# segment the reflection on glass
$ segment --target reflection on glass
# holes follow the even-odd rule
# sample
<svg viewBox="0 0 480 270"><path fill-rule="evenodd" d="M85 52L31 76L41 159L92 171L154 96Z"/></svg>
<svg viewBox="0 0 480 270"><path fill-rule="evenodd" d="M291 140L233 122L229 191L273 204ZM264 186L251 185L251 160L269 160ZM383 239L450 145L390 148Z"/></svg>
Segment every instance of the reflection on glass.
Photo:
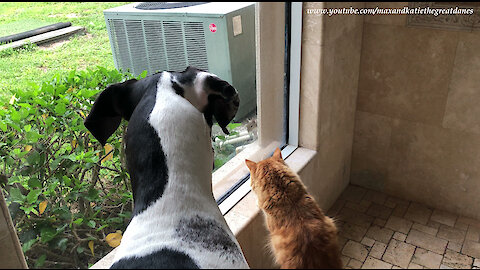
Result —
<svg viewBox="0 0 480 270"><path fill-rule="evenodd" d="M255 111L242 119L242 121L230 123L227 127L230 132L230 135L225 135L216 123L212 128L212 136L213 142L212 144L215 152L214 171L215 171L232 158L251 144L257 140L257 116Z"/></svg>

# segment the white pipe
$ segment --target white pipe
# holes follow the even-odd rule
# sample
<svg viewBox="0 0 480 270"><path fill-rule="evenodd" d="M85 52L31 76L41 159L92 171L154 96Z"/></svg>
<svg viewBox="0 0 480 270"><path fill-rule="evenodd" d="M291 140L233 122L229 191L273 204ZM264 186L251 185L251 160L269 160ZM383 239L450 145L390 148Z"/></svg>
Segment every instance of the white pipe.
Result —
<svg viewBox="0 0 480 270"><path fill-rule="evenodd" d="M219 144L226 144L223 142L228 141L239 137L246 136L250 136L248 132L249 131L242 131L235 135L227 135L225 141L221 142L223 141L217 137L215 139L215 143Z"/></svg>
<svg viewBox="0 0 480 270"><path fill-rule="evenodd" d="M253 139L253 135L249 134L246 135L237 137L232 139L228 139L222 142L222 141L219 142L219 146L221 147L227 144L235 144L250 140L251 139Z"/></svg>

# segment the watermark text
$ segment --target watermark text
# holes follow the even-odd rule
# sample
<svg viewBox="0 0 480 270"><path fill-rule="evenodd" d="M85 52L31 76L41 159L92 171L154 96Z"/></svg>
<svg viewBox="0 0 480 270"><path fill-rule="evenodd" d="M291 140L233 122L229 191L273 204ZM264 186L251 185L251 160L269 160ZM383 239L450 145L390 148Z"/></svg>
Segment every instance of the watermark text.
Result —
<svg viewBox="0 0 480 270"><path fill-rule="evenodd" d="M411 8L406 6L401 8L381 8L377 7L373 8L356 8L352 7L346 8L334 8L312 9L306 9L306 14L311 15L325 15L329 16L340 15L373 15L371 16L380 15L432 15L436 17L440 15L471 15L475 12L473 8L461 8L457 7L443 8L417 7Z"/></svg>

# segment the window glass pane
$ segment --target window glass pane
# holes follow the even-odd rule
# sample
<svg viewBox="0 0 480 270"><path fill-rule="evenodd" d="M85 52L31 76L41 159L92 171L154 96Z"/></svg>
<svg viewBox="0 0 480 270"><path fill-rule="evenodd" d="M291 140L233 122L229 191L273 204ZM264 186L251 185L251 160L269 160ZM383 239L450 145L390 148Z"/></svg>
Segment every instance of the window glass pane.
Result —
<svg viewBox="0 0 480 270"><path fill-rule="evenodd" d="M131 71L136 76L146 69L151 74L160 70L182 71L188 66L193 66L210 72L227 81L238 90L240 98L240 106L233 122L227 127L231 132L227 136L218 125L214 126L212 132L213 145L215 152L214 172L250 144L256 140L256 109L255 8L255 3L215 3L191 5L187 7L188 3L157 3L143 3L140 7L143 11L141 16L133 14L133 10L123 9L116 9L104 12L114 57L117 68ZM168 11L167 7L175 7Z"/></svg>
<svg viewBox="0 0 480 270"><path fill-rule="evenodd" d="M300 35L291 35L293 24L295 31L301 31L301 3L295 6L295 13L291 7L291 3L285 3L284 9L279 9L281 5L274 5L262 4L256 7L259 14L256 21L260 23L256 28L261 33L256 36L261 41L262 47L256 49L260 52L257 65L261 70L262 78L256 83L260 88L256 90L260 100L258 111L262 113L261 125L257 129L262 131L262 137L252 144L245 153L238 156L240 160L232 160L241 164L234 169L233 176L229 176L222 181L230 184L216 184L214 176L214 193L222 213L226 213L242 198L250 191L250 184L248 170L245 170L244 159L247 158L258 162L270 156L276 147L282 148L282 157L288 157L298 145L296 133L298 128L298 101L299 90L297 86L299 82L299 62L297 58L292 64L291 58L299 57ZM291 11L295 16L295 25L291 21ZM285 18L280 17L282 13L285 13Z"/></svg>
<svg viewBox="0 0 480 270"><path fill-rule="evenodd" d="M229 14L225 17L226 29L226 33L219 44L224 44L222 48L229 55L229 59L221 59L222 64L217 69L211 68L210 71L220 76L224 73L222 69L226 66L230 74L225 74L225 78L236 88L239 93L240 99L240 106L233 122L227 127L230 131L229 135L224 134L217 125L213 127L212 131L213 145L215 152L215 171L257 139L256 102L257 104L256 91L256 64L255 41L255 3L245 3L243 4L237 4L237 8L229 8Z"/></svg>

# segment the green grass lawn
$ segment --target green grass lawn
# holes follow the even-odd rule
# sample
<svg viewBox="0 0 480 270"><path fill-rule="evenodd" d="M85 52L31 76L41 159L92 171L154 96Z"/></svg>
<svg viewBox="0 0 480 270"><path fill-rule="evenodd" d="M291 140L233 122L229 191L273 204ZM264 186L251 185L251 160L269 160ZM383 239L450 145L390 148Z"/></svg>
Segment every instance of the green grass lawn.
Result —
<svg viewBox="0 0 480 270"><path fill-rule="evenodd" d="M43 26L60 22L71 22L73 26L85 26L85 34L71 36L68 41L56 46L34 46L26 50L18 50L0 53L0 103L10 98L17 89L27 89L29 81L39 82L50 79L57 72L68 72L73 69L80 70L88 68L93 69L98 65L113 69L114 65L108 35L102 10L127 4L124 2L51 2L47 3L39 2L1 2L0 7L0 36L4 36L34 29Z"/></svg>

